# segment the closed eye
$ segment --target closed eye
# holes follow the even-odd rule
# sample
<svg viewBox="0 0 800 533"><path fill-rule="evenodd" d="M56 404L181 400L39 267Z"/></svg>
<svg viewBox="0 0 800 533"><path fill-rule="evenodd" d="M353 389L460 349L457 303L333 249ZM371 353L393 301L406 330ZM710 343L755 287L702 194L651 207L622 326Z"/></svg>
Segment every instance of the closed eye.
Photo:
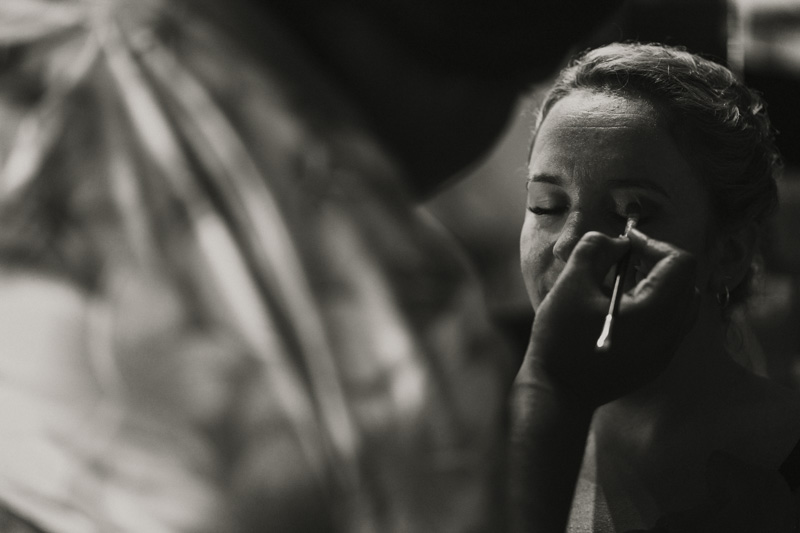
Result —
<svg viewBox="0 0 800 533"><path fill-rule="evenodd" d="M560 207L548 208L536 206L532 206L527 209L532 213L536 215L545 215L543 216L552 215L558 215L564 213L567 207Z"/></svg>

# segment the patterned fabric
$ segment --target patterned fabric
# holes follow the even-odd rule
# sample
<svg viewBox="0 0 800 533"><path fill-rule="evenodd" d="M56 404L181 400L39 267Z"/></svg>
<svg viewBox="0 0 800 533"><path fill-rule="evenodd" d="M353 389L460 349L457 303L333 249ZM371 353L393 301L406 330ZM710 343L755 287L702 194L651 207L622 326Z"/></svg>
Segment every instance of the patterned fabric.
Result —
<svg viewBox="0 0 800 533"><path fill-rule="evenodd" d="M483 312L481 295L458 250L432 220L411 204L396 166L365 132L356 113L275 21L263 18L258 54L193 10L166 0L3 0L0 4L0 357L0 500L50 532L327 531L494 531L498 497L502 349Z"/></svg>
<svg viewBox="0 0 800 533"><path fill-rule="evenodd" d="M6 509L0 508L0 532L5 533L43 533L43 531L28 521Z"/></svg>

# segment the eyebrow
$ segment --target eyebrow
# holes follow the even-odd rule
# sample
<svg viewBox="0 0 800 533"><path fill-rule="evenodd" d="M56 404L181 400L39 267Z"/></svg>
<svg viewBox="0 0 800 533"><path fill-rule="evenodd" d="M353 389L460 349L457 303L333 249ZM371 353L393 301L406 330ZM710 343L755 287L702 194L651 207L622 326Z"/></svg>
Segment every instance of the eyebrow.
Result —
<svg viewBox="0 0 800 533"><path fill-rule="evenodd" d="M668 191L659 184L649 180L643 179L639 180L627 179L612 179L608 182L611 188L618 189L622 188L633 189L642 189L656 193L670 200L672 199Z"/></svg>
<svg viewBox="0 0 800 533"><path fill-rule="evenodd" d="M535 182L546 183L564 187L564 180L560 176L552 174L542 173L527 177L527 183Z"/></svg>
<svg viewBox="0 0 800 533"><path fill-rule="evenodd" d="M659 184L649 180L643 179L628 179L621 178L617 179L612 179L607 182L612 189L639 189L653 192L671 200L671 195ZM562 187L565 185L565 181L561 176L547 173L542 173L528 177L527 181L529 185L531 182L546 183Z"/></svg>

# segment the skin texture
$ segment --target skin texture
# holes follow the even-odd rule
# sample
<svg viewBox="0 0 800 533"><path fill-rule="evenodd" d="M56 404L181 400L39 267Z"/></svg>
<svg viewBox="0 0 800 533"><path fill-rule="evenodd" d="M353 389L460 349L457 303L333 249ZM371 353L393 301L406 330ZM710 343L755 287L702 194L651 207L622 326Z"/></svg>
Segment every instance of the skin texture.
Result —
<svg viewBox="0 0 800 533"><path fill-rule="evenodd" d="M643 99L578 90L555 104L538 130L529 165L528 208L520 240L523 273L531 302L538 313L548 308L558 280L581 237L592 230L611 236L620 234L625 224L624 206L634 198L643 206L639 227L643 233L692 253L698 262L694 282L700 296L697 320L679 346L664 373L644 387L603 405L594 414L591 431L596 444L597 482L603 487L606 475L613 480L621 468L636 473L635 482L608 502L613 514L617 505L636 507L646 521L629 527L651 526L660 517L700 506L703 520L730 519L730 508L709 519L710 507L703 506L721 496L708 482L706 472L709 456L720 449L757 468L774 471L800 436L800 401L796 395L746 371L731 360L725 339L729 327L715 299L723 279L734 286L740 282L753 255L753 242L746 231L724 235L712 233L713 221L705 190L694 170L661 121L655 107ZM623 304L631 298L630 288L649 271L650 261L634 250L631 262L637 270L631 278ZM660 341L639 339L643 357L649 357ZM666 311L655 321L662 324L670 314ZM604 286L609 295L610 280L607 275ZM581 388L591 386L591 374Z"/></svg>
<svg viewBox="0 0 800 533"><path fill-rule="evenodd" d="M539 131L530 159L527 210L521 236L522 263L530 299L536 310L562 270L578 239L592 229L614 237L622 232L625 222L625 206L634 199L642 205L642 212L638 228L649 236L668 242L699 257L697 287L707 288L711 271L717 266L715 257L706 250L706 228L708 224L707 196L690 166L666 131L659 126L659 119L653 107L646 102L598 93L577 92L558 102L550 112Z"/></svg>

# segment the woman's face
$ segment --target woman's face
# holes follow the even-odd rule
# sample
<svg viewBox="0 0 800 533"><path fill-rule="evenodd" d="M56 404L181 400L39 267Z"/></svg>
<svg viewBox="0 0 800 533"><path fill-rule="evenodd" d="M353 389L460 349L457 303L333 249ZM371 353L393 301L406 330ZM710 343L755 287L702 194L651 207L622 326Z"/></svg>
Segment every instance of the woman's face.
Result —
<svg viewBox="0 0 800 533"><path fill-rule="evenodd" d="M623 231L626 219L625 206L635 199L642 207L638 226L644 233L694 253L698 260L698 287L708 286L711 258L707 250L708 207L707 194L649 102L642 100L580 90L567 96L553 106L539 129L529 163L527 209L521 236L522 267L530 299L535 311L557 279L577 241L587 232L593 229L615 237Z"/></svg>

